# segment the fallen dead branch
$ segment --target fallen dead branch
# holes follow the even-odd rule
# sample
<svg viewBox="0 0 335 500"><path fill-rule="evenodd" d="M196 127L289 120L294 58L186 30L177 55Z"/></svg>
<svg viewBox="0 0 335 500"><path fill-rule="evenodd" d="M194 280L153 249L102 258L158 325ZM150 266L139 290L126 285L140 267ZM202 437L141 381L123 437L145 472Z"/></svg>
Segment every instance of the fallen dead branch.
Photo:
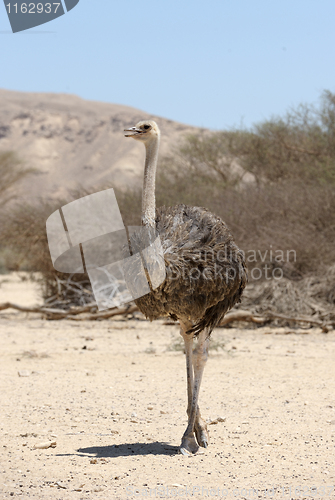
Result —
<svg viewBox="0 0 335 500"><path fill-rule="evenodd" d="M80 321L87 320L106 319L113 316L129 314L139 310L136 305L130 305L123 308L116 308L100 313L94 312L83 317L77 317L80 315L92 311L96 311L97 307L95 302L83 307L75 307L65 310L41 306L29 307L22 306L9 302L0 304L0 310L13 309L21 312L34 313L40 313L48 317L47 319L57 320L62 319L67 319Z"/></svg>
<svg viewBox="0 0 335 500"><path fill-rule="evenodd" d="M127 306L123 308L118 308L99 313L90 314L83 317L73 316L70 314L65 318L68 319L78 321L92 320L107 319L114 316L130 314L139 310L136 305L130 305L132 306ZM54 319L58 319L60 318L56 318Z"/></svg>
<svg viewBox="0 0 335 500"><path fill-rule="evenodd" d="M279 319L295 323L306 323L311 325L318 326L325 332L329 332L329 327L334 326L330 323L327 323L323 321L308 317L292 317L270 312L267 312L262 315L255 314L250 311L237 310L239 311L233 311L226 314L219 326L224 326L230 323L238 321L255 322L253 323L263 324L268 323L275 319Z"/></svg>
<svg viewBox="0 0 335 500"><path fill-rule="evenodd" d="M10 302L0 304L0 310L13 309L22 312L43 314L47 319L54 320L66 319L76 321L81 321L107 319L112 317L130 314L139 310L136 305L129 305L122 308L116 308L101 312L96 312L97 308L94 302L84 307L73 307L67 310L56 309L42 306L30 307L21 306ZM324 332L328 332L329 328L335 327L335 323L323 321L308 317L296 317L270 312L265 312L261 315L245 310L235 310L226 314L219 326L224 326L230 323L237 322L251 322L259 324L265 324L277 319L295 323L304 323L320 327ZM174 322L166 322L166 324L174 324Z"/></svg>
<svg viewBox="0 0 335 500"><path fill-rule="evenodd" d="M0 310L13 309L23 312L32 313L40 313L49 315L53 315L57 316L57 319L61 319L66 317L71 314L73 316L97 309L96 304L92 303L86 306L82 307L72 307L71 309L65 310L60 309L41 306L30 307L22 306L9 302L0 304Z"/></svg>
<svg viewBox="0 0 335 500"><path fill-rule="evenodd" d="M264 323L268 321L265 317L253 314L251 311L236 310L238 311L234 311L227 313L221 322L219 326L224 326L230 323L237 321L244 321L258 323Z"/></svg>

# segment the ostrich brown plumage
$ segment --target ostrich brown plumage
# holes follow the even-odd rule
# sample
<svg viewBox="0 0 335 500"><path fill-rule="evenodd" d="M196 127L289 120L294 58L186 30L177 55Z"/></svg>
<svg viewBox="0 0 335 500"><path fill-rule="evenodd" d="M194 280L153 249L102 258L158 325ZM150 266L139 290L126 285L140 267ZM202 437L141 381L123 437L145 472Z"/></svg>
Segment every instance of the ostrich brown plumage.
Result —
<svg viewBox="0 0 335 500"><path fill-rule="evenodd" d="M207 448L209 440L206 423L201 417L198 405L198 398L203 371L208 355L209 338L212 331L220 322L228 310L239 301L247 280L247 271L242 251L237 247L227 226L221 219L204 208L180 205L155 209L155 178L160 138L159 128L154 121L140 121L136 126L125 130L128 136L145 143L146 152L142 204L142 225L156 230L160 238L163 250L166 272L166 277L163 283L156 289L135 301L141 312L151 320L164 316L169 316L179 321L181 334L184 340L186 357L188 404L187 409L188 423L180 448L181 453L187 455L196 453L200 446ZM198 337L197 346L193 352L193 340Z"/></svg>

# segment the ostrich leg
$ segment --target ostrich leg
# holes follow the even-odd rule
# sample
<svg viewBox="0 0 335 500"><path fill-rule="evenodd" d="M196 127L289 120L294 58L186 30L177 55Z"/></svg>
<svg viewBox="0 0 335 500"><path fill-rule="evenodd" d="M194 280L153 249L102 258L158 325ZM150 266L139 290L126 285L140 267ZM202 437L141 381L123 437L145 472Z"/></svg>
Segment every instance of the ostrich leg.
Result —
<svg viewBox="0 0 335 500"><path fill-rule="evenodd" d="M203 447L207 447L209 439L206 424L201 417L198 405L198 399L202 375L208 354L208 340L206 330L200 333L197 347L194 354L192 350L193 344L193 335L185 332L191 327L191 323L181 323L181 334L184 340L185 346L187 377L187 383L188 403L187 412L189 420L187 428L183 436L180 452L185 455L193 454L197 452L199 448L198 444Z"/></svg>

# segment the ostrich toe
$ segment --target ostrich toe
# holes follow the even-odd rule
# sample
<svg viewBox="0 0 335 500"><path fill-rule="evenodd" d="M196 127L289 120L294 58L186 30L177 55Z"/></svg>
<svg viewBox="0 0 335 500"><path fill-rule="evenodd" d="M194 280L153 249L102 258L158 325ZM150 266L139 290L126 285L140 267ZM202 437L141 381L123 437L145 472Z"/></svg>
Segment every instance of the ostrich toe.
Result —
<svg viewBox="0 0 335 500"><path fill-rule="evenodd" d="M180 453L187 456L197 453L199 449L199 447L193 434L191 435L186 435L183 436L181 445L179 449Z"/></svg>
<svg viewBox="0 0 335 500"><path fill-rule="evenodd" d="M200 447L207 448L209 443L209 435L205 421L203 419L199 418L199 420L195 422L194 431L195 431L196 439Z"/></svg>

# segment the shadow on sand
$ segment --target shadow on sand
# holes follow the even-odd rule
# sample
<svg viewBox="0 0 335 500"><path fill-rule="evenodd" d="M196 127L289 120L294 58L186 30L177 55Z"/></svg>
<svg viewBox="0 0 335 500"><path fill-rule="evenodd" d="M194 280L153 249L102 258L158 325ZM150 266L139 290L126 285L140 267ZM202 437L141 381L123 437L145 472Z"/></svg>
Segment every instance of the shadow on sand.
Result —
<svg viewBox="0 0 335 500"><path fill-rule="evenodd" d="M162 442L153 442L151 443L125 443L120 445L102 446L84 448L80 448L76 451L81 454L92 455L98 458L107 457L113 457L141 455L173 455L178 454L178 447L169 445L169 444Z"/></svg>

